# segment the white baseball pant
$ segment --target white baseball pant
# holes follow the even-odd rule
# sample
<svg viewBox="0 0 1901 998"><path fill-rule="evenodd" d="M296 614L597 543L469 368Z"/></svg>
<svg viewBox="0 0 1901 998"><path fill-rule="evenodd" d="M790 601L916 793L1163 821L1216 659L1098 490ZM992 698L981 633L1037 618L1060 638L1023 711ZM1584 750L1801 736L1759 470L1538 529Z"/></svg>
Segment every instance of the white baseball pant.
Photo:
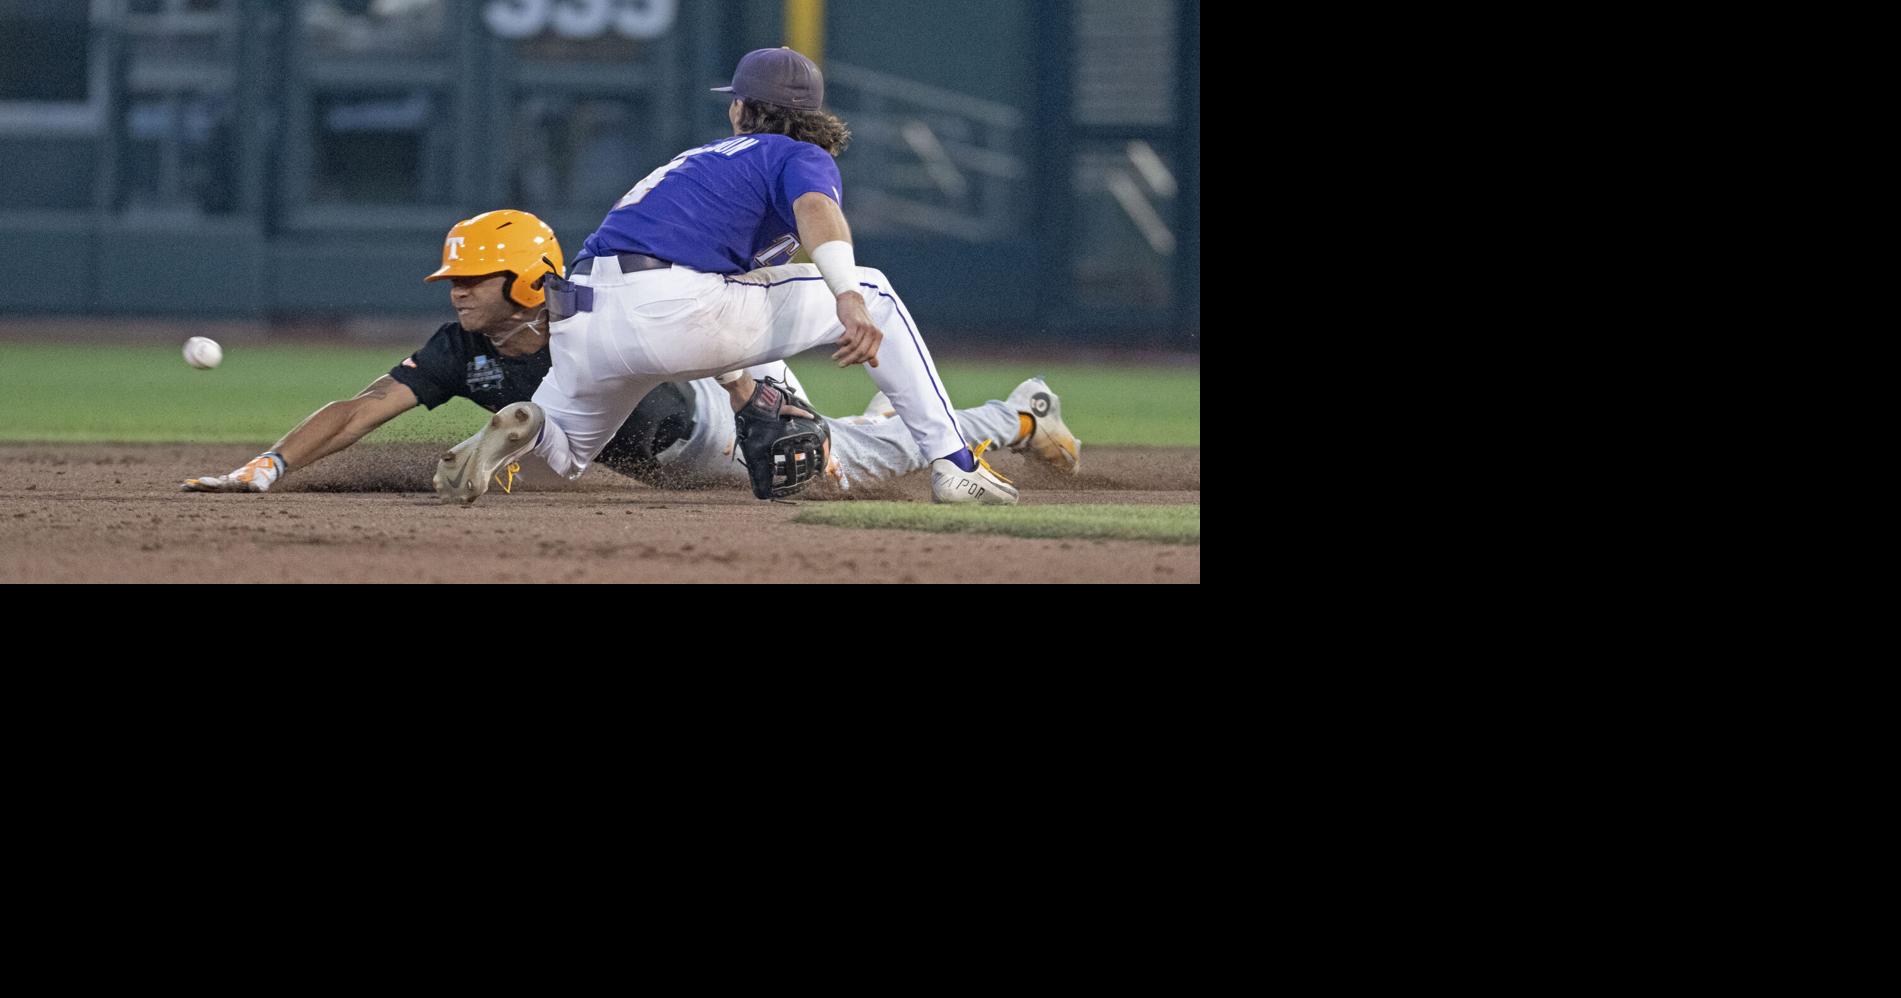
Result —
<svg viewBox="0 0 1901 998"><path fill-rule="evenodd" d="M546 414L546 425L533 451L557 473L572 479L583 473L648 392L663 381L690 380L777 361L838 340L843 331L836 315L836 300L813 264L763 268L734 277L700 272L681 266L622 274L616 256L595 257L592 273L573 276L573 283L594 289L593 308L551 325L552 369L532 399ZM880 271L861 268L861 288L872 320L884 334L876 367L867 367L872 380L888 397L923 458L948 456L964 447L943 383L910 315Z"/></svg>

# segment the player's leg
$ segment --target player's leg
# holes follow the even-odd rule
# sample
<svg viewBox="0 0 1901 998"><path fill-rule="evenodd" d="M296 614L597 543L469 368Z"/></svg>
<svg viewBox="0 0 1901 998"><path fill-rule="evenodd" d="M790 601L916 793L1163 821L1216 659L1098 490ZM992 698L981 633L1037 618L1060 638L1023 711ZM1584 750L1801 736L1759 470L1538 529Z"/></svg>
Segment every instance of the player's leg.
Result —
<svg viewBox="0 0 1901 998"><path fill-rule="evenodd" d="M557 473L571 480L579 477L624 424L648 392L662 382L664 378L631 376L609 349L603 334L612 317L600 312L585 312L556 323L551 327L550 346L553 364L532 400L542 411L545 421L532 453Z"/></svg>
<svg viewBox="0 0 1901 998"><path fill-rule="evenodd" d="M837 340L843 330L836 317L836 302L813 265L768 268L730 279L681 270L622 275L602 257L592 276L593 310L556 324L553 331L554 366L535 400L549 404L547 427L535 452L569 477L580 474L649 388L661 380L694 379L728 370L759 367ZM877 367L869 370L874 381L891 400L922 457L969 456L951 410L947 393L919 333L883 274L869 269L862 284L870 315L886 336Z"/></svg>
<svg viewBox="0 0 1901 998"><path fill-rule="evenodd" d="M879 366L866 368L874 383L884 392L925 458L940 458L964 448L963 435L957 428L948 393L917 325L882 271L861 268L861 285L872 320L885 335L879 351Z"/></svg>
<svg viewBox="0 0 1901 998"><path fill-rule="evenodd" d="M861 270L860 288L865 295L868 316L883 334L875 367L868 366L868 374L889 399L922 455L931 459L932 497L938 502L1013 505L1019 500L1016 488L982 462L964 442L952 414L948 394L918 328L883 274L875 270ZM731 290L719 314L722 326L754 341L745 363L788 357L818 345L836 343L842 333L835 299L813 265L749 272L747 281L728 281Z"/></svg>
<svg viewBox="0 0 1901 998"><path fill-rule="evenodd" d="M974 444L988 439L1000 446L1006 446L1013 442L1019 434L1021 422L1014 407L1001 400L992 400L979 407L957 410L955 414L958 425L966 440Z"/></svg>
<svg viewBox="0 0 1901 998"><path fill-rule="evenodd" d="M571 480L582 475L633 412L642 397L659 383L661 379L633 379L620 383L623 391L595 394L581 399L563 392L552 379L546 379L534 395L533 402L542 408L545 422L532 453L557 473Z"/></svg>
<svg viewBox="0 0 1901 998"><path fill-rule="evenodd" d="M832 435L832 455L845 479L852 483L886 481L928 468L930 462L918 449L909 429L901 420L877 414L849 419L827 419ZM955 421L964 440L972 445L987 439L1006 446L1018 435L1020 420L1014 409L1003 401L994 400L979 407L954 411Z"/></svg>
<svg viewBox="0 0 1901 998"><path fill-rule="evenodd" d="M680 268L622 273L616 256L595 257L589 274L574 275L576 312L550 324L551 369L533 400L545 410L546 425L533 452L563 476L577 477L593 462L651 389L666 381L682 381L733 368L737 350L714 324L723 283L720 277Z"/></svg>
<svg viewBox="0 0 1901 998"><path fill-rule="evenodd" d="M738 335L745 354L736 368L781 359L836 341L843 331L836 314L836 300L814 266L807 264L756 270L726 283L726 303L720 314L722 324ZM945 388L915 323L881 271L864 269L861 287L869 313L884 335L876 367L866 367L874 383L886 394L924 457L938 458L964 450Z"/></svg>
<svg viewBox="0 0 1901 998"><path fill-rule="evenodd" d="M918 452L915 442L902 422L894 418L861 423L827 418L826 422L830 435L831 458L836 464L842 484L848 489L853 485L891 480L928 466L929 461Z"/></svg>
<svg viewBox="0 0 1901 998"><path fill-rule="evenodd" d="M616 257L596 257L590 274L577 276L574 283L586 289L587 310L551 326L552 367L535 400L548 403L548 430L536 453L571 477L580 474L600 453L649 389L668 381L690 385L713 374L741 367L744 337L723 322L724 278L683 268L621 273ZM692 443L703 444L716 439L721 453L729 458L733 419L730 404L722 411L695 388L694 410L708 409L707 418L696 417ZM724 481L732 470L715 467L706 447L700 445L679 470L689 474L703 470Z"/></svg>

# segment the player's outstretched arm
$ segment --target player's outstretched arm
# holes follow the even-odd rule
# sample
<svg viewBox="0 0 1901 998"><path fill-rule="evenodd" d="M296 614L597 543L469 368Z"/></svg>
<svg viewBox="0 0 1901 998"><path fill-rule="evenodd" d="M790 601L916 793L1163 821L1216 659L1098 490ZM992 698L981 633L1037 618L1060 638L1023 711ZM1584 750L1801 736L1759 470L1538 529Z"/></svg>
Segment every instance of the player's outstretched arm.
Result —
<svg viewBox="0 0 1901 998"><path fill-rule="evenodd" d="M278 442L272 450L284 456L292 467L302 468L350 446L383 424L417 406L419 402L412 389L384 374L352 399L330 403L308 417Z"/></svg>
<svg viewBox="0 0 1901 998"><path fill-rule="evenodd" d="M883 334L870 318L862 290L858 288L857 269L853 255L849 226L837 202L819 192L807 192L794 201L793 208L802 244L811 248L812 257L837 299L837 315L845 330L839 341L841 347L831 357L842 367L865 363L878 367L877 353Z"/></svg>
<svg viewBox="0 0 1901 998"><path fill-rule="evenodd" d="M346 448L381 425L419 404L412 390L385 374L352 399L333 402L319 409L291 430L269 451L227 475L188 479L180 486L183 491L225 492L265 492L292 467L302 468Z"/></svg>

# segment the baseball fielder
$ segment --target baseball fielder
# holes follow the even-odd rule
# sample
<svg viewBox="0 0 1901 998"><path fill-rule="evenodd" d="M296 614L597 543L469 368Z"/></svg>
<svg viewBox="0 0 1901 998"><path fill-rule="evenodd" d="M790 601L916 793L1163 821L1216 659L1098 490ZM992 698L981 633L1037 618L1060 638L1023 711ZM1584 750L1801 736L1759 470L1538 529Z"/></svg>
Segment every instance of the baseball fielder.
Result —
<svg viewBox="0 0 1901 998"><path fill-rule="evenodd" d="M733 137L683 152L633 186L588 239L568 278L549 278L552 369L530 402L506 407L481 431L445 455L435 477L443 501L473 501L485 492L496 473L530 450L563 476L576 477L595 461L648 393L663 382L719 376L737 410L746 407L757 368L821 345L838 345L832 357L842 366L864 363L931 471L936 501L1009 505L1017 502L1017 491L971 451L917 325L883 273L856 265L835 159L851 137L843 122L822 110L823 82L817 66L797 52L784 48L753 51L741 60L728 88ZM801 244L811 247L812 264L785 264Z"/></svg>
<svg viewBox="0 0 1901 998"><path fill-rule="evenodd" d="M303 468L346 448L381 425L419 405L431 409L461 396L492 412L531 398L550 369L543 277L560 273L563 255L552 229L526 211L488 212L455 225L444 242L441 267L424 279L451 282L450 299L459 321L445 324L419 349L352 399L334 402L313 413L265 453L226 475L188 479L182 490L210 492L266 492L291 468ZM710 378L683 383L663 383L644 398L600 453L598 463L625 476L663 487L748 485L748 471L735 460L731 394ZM995 439L1026 451L1071 474L1080 445L1060 419L1060 398L1040 379L1029 379L1006 399L955 413L961 431L971 440ZM831 433L830 474L840 488L895 478L926 466L882 395L860 417L824 420ZM754 377L776 377L801 395L797 378L783 362L754 367ZM516 473L503 466L496 481L511 491Z"/></svg>

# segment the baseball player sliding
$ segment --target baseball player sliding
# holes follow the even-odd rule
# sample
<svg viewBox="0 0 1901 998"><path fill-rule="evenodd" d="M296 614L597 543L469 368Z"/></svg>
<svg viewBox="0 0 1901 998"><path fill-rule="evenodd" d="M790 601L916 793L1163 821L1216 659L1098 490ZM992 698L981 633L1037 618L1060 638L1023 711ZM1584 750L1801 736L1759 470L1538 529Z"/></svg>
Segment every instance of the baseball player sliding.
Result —
<svg viewBox="0 0 1901 998"><path fill-rule="evenodd" d="M832 358L842 366L864 364L931 471L936 501L1009 505L1017 502L1017 490L972 452L916 323L883 273L856 265L836 161L851 137L844 122L822 110L823 81L816 64L789 48L752 51L741 60L727 88L733 137L683 152L636 183L590 236L567 278L549 276L552 369L530 401L504 407L483 429L444 456L435 476L436 489L443 501L475 501L500 471L531 451L561 475L576 477L600 457L649 393L664 382L717 376L730 394L746 435L741 452L783 462L783 471L755 464L754 494L782 495L812 463L810 445L781 448L786 385L753 384L761 367L824 344L838 346ZM800 245L809 246L813 264L786 265Z"/></svg>
<svg viewBox="0 0 1901 998"><path fill-rule="evenodd" d="M266 492L291 469L301 469L346 448L380 426L419 405L430 409L461 396L492 412L530 399L547 377L551 364L544 278L561 273L563 254L552 230L532 214L503 209L457 223L445 239L441 267L424 280L451 282L450 299L459 320L444 325L418 350L351 399L330 403L306 418L267 451L230 474L187 479L180 488L200 492ZM681 383L663 383L647 394L598 455L598 463L621 474L664 488L748 484L749 472L734 459L734 395L710 378ZM956 412L957 425L968 440L1000 440L1069 474L1076 469L1080 445L1061 420L1060 399L1040 378L1023 382L1008 399ZM822 420L830 434L829 473L840 488L892 479L927 466L882 394L860 418ZM782 361L750 368L752 378L775 378L800 395L797 378ZM494 481L511 491L519 465L498 467Z"/></svg>

